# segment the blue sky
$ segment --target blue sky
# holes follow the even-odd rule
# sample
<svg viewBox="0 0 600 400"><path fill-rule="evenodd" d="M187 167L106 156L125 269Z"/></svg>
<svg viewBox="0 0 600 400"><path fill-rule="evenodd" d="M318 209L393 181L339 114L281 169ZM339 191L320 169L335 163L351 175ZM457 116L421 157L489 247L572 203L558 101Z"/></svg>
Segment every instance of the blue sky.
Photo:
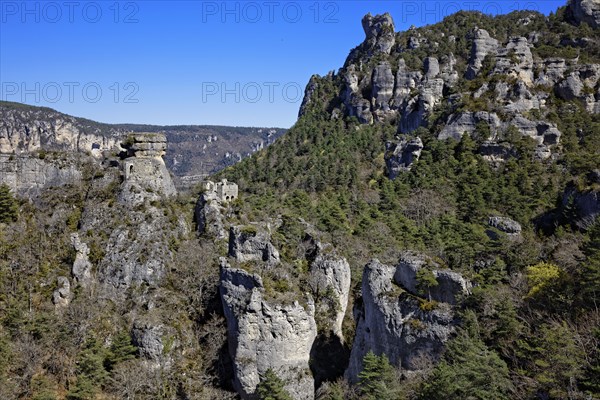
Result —
<svg viewBox="0 0 600 400"><path fill-rule="evenodd" d="M50 107L69 114L108 123L195 124L290 127L295 121L306 83L312 74L323 74L341 67L349 51L364 39L360 20L364 14L390 12L398 30L434 23L460 9L477 9L490 14L506 13L519 9L534 9L546 14L565 4L566 0L524 1L483 1L479 0L443 1L185 1L16 1L0 0L0 99Z"/></svg>

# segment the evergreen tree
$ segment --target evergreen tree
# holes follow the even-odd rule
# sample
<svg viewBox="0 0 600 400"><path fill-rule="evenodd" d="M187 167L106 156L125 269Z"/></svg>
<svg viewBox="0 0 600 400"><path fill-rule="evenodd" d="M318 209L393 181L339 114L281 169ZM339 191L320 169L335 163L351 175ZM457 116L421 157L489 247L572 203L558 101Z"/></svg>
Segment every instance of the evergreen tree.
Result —
<svg viewBox="0 0 600 400"><path fill-rule="evenodd" d="M12 194L8 185L2 184L0 187L0 223L7 223L16 220L18 211L18 203Z"/></svg>
<svg viewBox="0 0 600 400"><path fill-rule="evenodd" d="M82 352L80 353L77 365L77 381L75 385L69 392L67 396L67 400L81 400L94 398L95 395L100 389L105 382L109 375L105 368L106 350L97 340L92 338L87 341Z"/></svg>
<svg viewBox="0 0 600 400"><path fill-rule="evenodd" d="M132 344L131 337L127 331L123 330L116 335L106 356L104 363L106 369L110 371L117 364L134 358L138 348Z"/></svg>
<svg viewBox="0 0 600 400"><path fill-rule="evenodd" d="M429 301L431 301L431 288L438 286L438 282L434 274L430 269L426 268L422 268L416 272L416 276L417 288L423 295L427 295Z"/></svg>
<svg viewBox="0 0 600 400"><path fill-rule="evenodd" d="M259 400L292 400L292 398L288 392L284 388L284 382L277 375L273 370L269 368L265 373L257 387L256 393L257 393Z"/></svg>
<svg viewBox="0 0 600 400"><path fill-rule="evenodd" d="M395 374L394 368L390 363L386 355L377 356L370 350L363 359L363 369L359 374L359 386L362 399L373 400L392 400L398 398L398 385Z"/></svg>
<svg viewBox="0 0 600 400"><path fill-rule="evenodd" d="M424 385L421 395L422 400L461 400L465 399L500 400L510 398L511 384L509 377L509 373L506 363L494 352L488 349L480 339L473 338L463 333L456 338L449 342L443 360L435 367L429 380Z"/></svg>
<svg viewBox="0 0 600 400"><path fill-rule="evenodd" d="M582 304L586 307L597 309L600 309L600 220L593 225L589 232L589 241L585 249L586 258L582 269L581 284Z"/></svg>

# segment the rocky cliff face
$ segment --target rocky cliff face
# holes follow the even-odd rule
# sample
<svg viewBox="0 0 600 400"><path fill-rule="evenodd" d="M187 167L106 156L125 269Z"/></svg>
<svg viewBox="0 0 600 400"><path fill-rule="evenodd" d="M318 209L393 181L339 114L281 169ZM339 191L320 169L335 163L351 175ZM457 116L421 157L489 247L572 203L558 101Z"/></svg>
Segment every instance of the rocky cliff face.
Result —
<svg viewBox="0 0 600 400"><path fill-rule="evenodd" d="M81 120L46 108L22 107L12 107L5 103L0 103L0 153L28 153L43 149L47 151L63 151L89 153L99 157L102 151L116 150L124 134L116 129L107 131L99 127L91 121Z"/></svg>
<svg viewBox="0 0 600 400"><path fill-rule="evenodd" d="M401 367L404 371L418 370L427 363L438 358L445 342L450 338L458 322L455 317L452 306L458 298L469 293L470 283L457 273L441 269L431 270L438 283L429 293L430 298L439 302L432 310L422 306L424 299L417 297L425 295L418 290L417 272L432 262L425 257L417 254L404 254L397 266L384 265L377 260L371 261L364 269L362 281L362 301L355 311L355 318L357 322L356 334L352 348L349 367L346 372L347 378L355 382L362 367L362 360L369 351L387 356L392 364Z"/></svg>
<svg viewBox="0 0 600 400"><path fill-rule="evenodd" d="M238 262L259 261L265 262L269 264L277 264L280 260L280 256L278 251L272 244L270 240L270 234L267 229L256 225L251 225L247 226L231 226L229 236L229 256L234 257Z"/></svg>
<svg viewBox="0 0 600 400"><path fill-rule="evenodd" d="M523 135L531 138L537 143L536 158L543 160L560 155L562 133L547 106L553 94L564 100L579 100L591 114L600 111L600 93L598 87L600 64L587 63L577 59L541 55L544 48L539 35L534 32L500 39L488 30L474 26L463 38L438 32L432 34L415 28L405 32L393 34L394 24L389 14L374 16L366 16L363 22L365 41L352 51L338 74L312 78L310 87L326 86L325 81L339 86L340 94L327 111L335 118L341 114L356 117L361 124L391 123L397 126L398 133L408 135L403 142L386 148L390 154L386 158L389 176L393 178L418 158L418 146L409 145L409 150L404 149L408 142L418 139L411 134L421 126L436 131L439 140L453 139L458 140L466 133L486 142L481 148L481 154L492 163L503 162L516 154L506 140L505 133L514 128ZM568 9L575 24L584 23L596 28L599 9L597 1L570 1ZM546 23L543 15L531 13L522 19L523 26ZM301 114L312 103L308 87ZM595 39L584 38L585 43L595 43ZM469 81L478 82L471 90ZM446 50L440 54L440 47Z"/></svg>
<svg viewBox="0 0 600 400"><path fill-rule="evenodd" d="M227 238L227 233L224 224L224 206L215 192L211 192L201 194L196 204L195 211L195 220L197 225L197 229L199 233L215 239L223 239Z"/></svg>
<svg viewBox="0 0 600 400"><path fill-rule="evenodd" d="M600 3L596 0L571 0L569 6L569 10L572 14L572 17L576 23L586 23L592 27L596 28L600 27Z"/></svg>
<svg viewBox="0 0 600 400"><path fill-rule="evenodd" d="M310 275L311 289L317 299L317 311L323 315L330 315L333 313L334 318L331 321L331 331L335 335L343 342L344 338L342 330L342 324L345 316L349 298L351 279L351 274L350 267L346 259L338 256L330 249L330 253L319 248L315 257L310 266Z"/></svg>
<svg viewBox="0 0 600 400"><path fill-rule="evenodd" d="M44 163L26 160L26 156L33 155L37 159L37 153L62 152L88 154L100 160L105 152L116 153L124 150L119 145L132 132L165 133L170 144L165 154L165 162L170 171L177 177L176 183L182 187L188 187L198 182L207 174L214 173L271 144L284 133L285 129L273 128L215 127L205 126L162 126L126 124L114 125L100 123L67 115L48 108L28 106L28 105L0 101L0 154L12 155L11 161L15 162L2 161L2 170L12 173L10 178L20 193L24 193L26 188L54 186L57 178L65 182L70 180L72 176L65 176L65 171L58 171L46 159ZM36 179L31 179L32 172L36 172Z"/></svg>
<svg viewBox="0 0 600 400"><path fill-rule="evenodd" d="M234 386L243 399L251 399L264 373L270 368L286 383L285 389L296 399L314 399L314 384L309 365L310 350L317 333L314 317L315 308L310 297L306 306L302 306L296 301L289 305L273 304L265 299L264 288L260 277L239 269L231 268L226 260L222 260L220 291L228 326L229 348L234 364Z"/></svg>
<svg viewBox="0 0 600 400"><path fill-rule="evenodd" d="M63 153L46 157L42 152L41 156L37 154L28 154L24 153L19 155L11 154L0 154L0 182L7 184L15 193L26 196L34 196L44 189L52 187L76 184L82 180L83 176L82 165L90 158L84 155L80 156L72 154Z"/></svg>
<svg viewBox="0 0 600 400"><path fill-rule="evenodd" d="M119 201L123 203L131 205L143 203L145 201L159 200L164 197L172 196L176 194L176 190L174 184L162 158L166 151L167 147L167 140L165 134L155 133L140 133L131 135L133 142L129 151L130 156L123 161L124 177L124 181L119 196Z"/></svg>

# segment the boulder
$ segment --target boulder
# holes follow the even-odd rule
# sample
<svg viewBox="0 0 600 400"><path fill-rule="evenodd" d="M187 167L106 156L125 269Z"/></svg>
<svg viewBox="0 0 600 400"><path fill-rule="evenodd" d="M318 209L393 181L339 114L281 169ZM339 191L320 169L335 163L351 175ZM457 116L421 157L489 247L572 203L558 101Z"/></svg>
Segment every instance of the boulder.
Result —
<svg viewBox="0 0 600 400"><path fill-rule="evenodd" d="M522 229L521 225L517 222L507 217L495 216L491 216L488 220L488 224L493 227L509 235L517 236L520 235Z"/></svg>

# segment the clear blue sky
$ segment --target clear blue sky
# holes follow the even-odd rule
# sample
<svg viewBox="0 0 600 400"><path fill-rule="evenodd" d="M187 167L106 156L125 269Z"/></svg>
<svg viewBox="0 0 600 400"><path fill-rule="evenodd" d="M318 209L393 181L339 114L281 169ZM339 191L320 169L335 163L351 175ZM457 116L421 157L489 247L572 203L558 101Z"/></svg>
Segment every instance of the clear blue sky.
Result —
<svg viewBox="0 0 600 400"><path fill-rule="evenodd" d="M516 9L535 9L546 14L565 4L566 0L522 1L483 1L479 0L443 1L182 1L16 1L0 0L0 99L50 107L69 114L108 123L201 124L290 127L295 121L305 85L312 74L323 74L341 67L349 51L364 39L361 23L362 15L390 12L398 30L405 30L411 25L420 26L436 22L459 9L477 9L490 14L507 13Z"/></svg>

